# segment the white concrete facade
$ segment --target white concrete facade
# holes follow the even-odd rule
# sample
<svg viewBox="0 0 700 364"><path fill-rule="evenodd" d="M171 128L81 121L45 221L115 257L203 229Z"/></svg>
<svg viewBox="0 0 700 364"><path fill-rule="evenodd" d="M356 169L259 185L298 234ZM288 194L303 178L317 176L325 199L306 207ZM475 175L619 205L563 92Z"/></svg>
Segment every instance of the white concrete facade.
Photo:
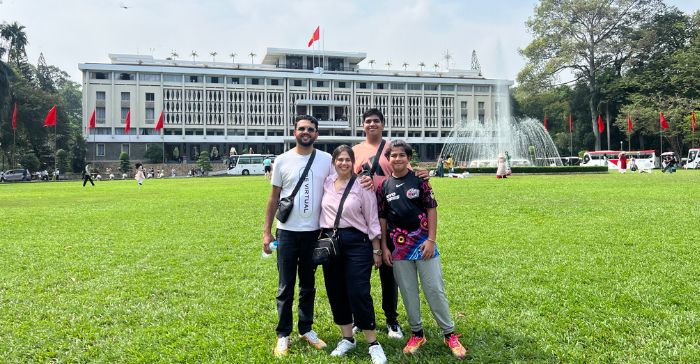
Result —
<svg viewBox="0 0 700 364"><path fill-rule="evenodd" d="M116 160L120 151L129 149L132 159L139 159L148 144L163 143L169 153L176 145L182 154L192 158L198 151L209 150L214 145L223 155L233 146L240 153L252 147L255 152L280 154L293 143L293 117L298 114L312 114L320 120L320 135L317 143L321 149L331 149L342 143L353 144L363 139L361 114L369 108L376 107L385 114L385 130L387 138L401 138L414 145L423 159L435 159L443 141L457 123L464 119L492 120L497 112L496 89L498 85L512 86L512 81L487 79L470 70L450 70L446 72L360 69L357 64L365 58L365 53L325 51L323 55L307 50L269 48L261 64L250 64L177 60L157 60L150 56L124 55L110 55L111 63L87 63L78 65L83 74L83 128L89 147L88 160ZM131 135L124 135L124 119L127 109L131 112ZM153 130L162 110L165 118L164 129L158 133ZM87 126L93 110L97 116L96 128L88 131Z"/></svg>

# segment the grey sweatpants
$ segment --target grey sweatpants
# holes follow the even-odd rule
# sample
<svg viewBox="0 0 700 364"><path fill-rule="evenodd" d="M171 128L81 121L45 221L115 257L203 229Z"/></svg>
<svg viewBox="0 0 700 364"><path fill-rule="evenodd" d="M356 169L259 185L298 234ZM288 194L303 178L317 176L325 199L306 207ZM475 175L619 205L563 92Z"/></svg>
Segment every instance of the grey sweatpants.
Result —
<svg viewBox="0 0 700 364"><path fill-rule="evenodd" d="M444 334L448 334L454 332L454 323L451 319L439 257L435 257L428 260L398 260L393 262L393 268L394 276L400 290L402 299L408 315L408 321L412 331L416 332L422 329L422 323L420 307L419 284L418 279L420 276L420 285L434 317Z"/></svg>

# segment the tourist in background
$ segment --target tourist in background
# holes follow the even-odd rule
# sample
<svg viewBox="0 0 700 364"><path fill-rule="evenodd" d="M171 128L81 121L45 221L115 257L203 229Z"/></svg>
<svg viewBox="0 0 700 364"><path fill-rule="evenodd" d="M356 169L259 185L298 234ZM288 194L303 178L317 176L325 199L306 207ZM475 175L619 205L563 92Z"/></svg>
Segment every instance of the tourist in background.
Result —
<svg viewBox="0 0 700 364"><path fill-rule="evenodd" d="M142 164L140 163L136 163L135 168L136 166L136 172L135 177L134 177L138 184L138 186L141 186L144 180L146 179L144 169Z"/></svg>
<svg viewBox="0 0 700 364"><path fill-rule="evenodd" d="M324 281L334 321L340 327L342 338L331 353L332 356L343 356L357 346L353 336L353 324L362 331L369 346L369 353L373 364L386 363L386 357L382 348L377 339L374 307L370 290L371 267L380 268L382 261L382 253L380 249L380 230L376 197L374 193L361 187L359 181L352 179L355 157L351 148L345 144L335 149L332 155L332 162L336 172L325 179L320 220L320 227L330 233L334 226L341 199L349 182L353 183L344 203L337 230L339 237L338 255L331 261L323 265Z"/></svg>
<svg viewBox="0 0 700 364"><path fill-rule="evenodd" d="M619 158L618 163L619 172L621 173L625 173L627 168L627 158L626 153L622 152L621 152L618 157Z"/></svg>
<svg viewBox="0 0 700 364"><path fill-rule="evenodd" d="M503 153L500 153L498 157L497 164L496 178L499 179L503 178L507 178L506 174L505 159Z"/></svg>
<svg viewBox="0 0 700 364"><path fill-rule="evenodd" d="M87 182L89 181L93 187L95 185L92 178L90 170L90 164L86 164L86 165L83 171L83 187L85 187Z"/></svg>

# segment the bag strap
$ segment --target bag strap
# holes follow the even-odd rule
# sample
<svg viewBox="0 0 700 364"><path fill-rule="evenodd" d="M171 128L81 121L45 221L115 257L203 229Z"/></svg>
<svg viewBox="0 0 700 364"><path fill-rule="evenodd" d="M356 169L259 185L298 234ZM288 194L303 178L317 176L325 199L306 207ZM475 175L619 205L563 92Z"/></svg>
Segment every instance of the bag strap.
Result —
<svg viewBox="0 0 700 364"><path fill-rule="evenodd" d="M386 142L383 138L382 140L375 155L375 157L371 168L369 174L370 172L370 177L373 177L378 166L380 157L385 145Z"/></svg>
<svg viewBox="0 0 700 364"><path fill-rule="evenodd" d="M315 157L316 150L315 148L312 152L303 172L298 181L293 191L289 197L293 200L297 193L306 177Z"/></svg>
<svg viewBox="0 0 700 364"><path fill-rule="evenodd" d="M348 183L345 189L342 197L340 202L334 224L334 230L337 230L339 226L340 220L342 213L344 203L349 194L350 191L355 181L357 176L353 174Z"/></svg>

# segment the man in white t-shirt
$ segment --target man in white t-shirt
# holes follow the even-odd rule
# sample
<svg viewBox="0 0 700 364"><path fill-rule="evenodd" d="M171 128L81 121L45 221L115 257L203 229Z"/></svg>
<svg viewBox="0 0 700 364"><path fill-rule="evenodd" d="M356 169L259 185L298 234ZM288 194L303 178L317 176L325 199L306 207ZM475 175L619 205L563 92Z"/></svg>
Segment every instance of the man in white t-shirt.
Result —
<svg viewBox="0 0 700 364"><path fill-rule="evenodd" d="M296 276L298 271L299 281L298 326L299 337L318 349L323 349L326 345L312 329L315 297L315 273L316 267L312 262L313 246L319 235L319 223L324 180L332 171L331 155L317 149L312 165L294 200L292 212L284 223L278 221L276 233L279 282L277 298L278 320L276 331L278 339L273 353L277 356L285 356L288 352L293 324L293 305ZM291 195L314 149L313 144L318 136L318 122L313 116L306 115L296 117L294 134L297 146L275 158L275 167L272 171L272 191L268 202L263 233L263 249L266 253L271 254L270 244L274 239L271 232L272 224L278 207L280 196L285 197Z"/></svg>

